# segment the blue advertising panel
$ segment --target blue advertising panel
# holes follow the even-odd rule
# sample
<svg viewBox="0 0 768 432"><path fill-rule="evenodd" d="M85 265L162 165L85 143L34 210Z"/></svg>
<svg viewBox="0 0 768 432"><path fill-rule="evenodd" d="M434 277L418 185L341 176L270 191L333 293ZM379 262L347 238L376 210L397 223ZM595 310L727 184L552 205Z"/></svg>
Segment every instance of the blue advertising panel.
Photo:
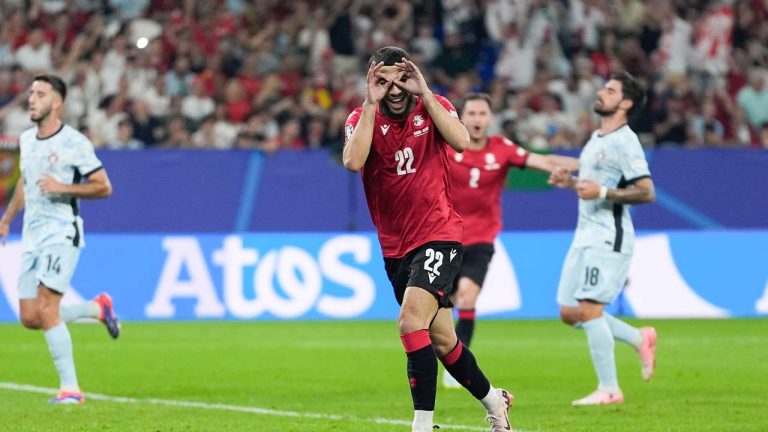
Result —
<svg viewBox="0 0 768 432"><path fill-rule="evenodd" d="M90 298L104 290L112 293L117 311L124 320L262 320L395 319L398 309L384 270L378 242L373 233L249 233L245 234L91 234L64 302L68 303ZM714 317L768 315L768 231L641 232L638 238L627 285L620 299L610 307L617 312L636 317ZM496 251L477 309L481 316L508 318L553 318L559 314L555 299L561 264L571 241L571 231L503 233L497 241ZM0 284L4 298L0 303L0 321L16 321L18 305L16 287L22 249L17 235L0 249Z"/></svg>
<svg viewBox="0 0 768 432"><path fill-rule="evenodd" d="M111 199L83 202L82 210L87 232L140 233L189 232L195 233L252 232L309 232L374 231L365 200L359 174L350 173L326 151L283 151L268 155L255 151L199 151L171 150L138 152L102 150L97 153L107 169L114 188ZM638 227L655 230L722 229L768 229L768 183L763 178L768 166L768 151L741 149L717 149L685 150L663 149L646 152L656 188L656 203L633 208L633 218ZM570 230L575 226L577 206L574 191L548 188L542 179L542 187L531 190L514 186L502 192L503 227L509 231ZM16 179L12 158L4 161L0 159L0 207L3 207L2 195ZM11 229L18 232L21 226L21 217L17 217Z"/></svg>

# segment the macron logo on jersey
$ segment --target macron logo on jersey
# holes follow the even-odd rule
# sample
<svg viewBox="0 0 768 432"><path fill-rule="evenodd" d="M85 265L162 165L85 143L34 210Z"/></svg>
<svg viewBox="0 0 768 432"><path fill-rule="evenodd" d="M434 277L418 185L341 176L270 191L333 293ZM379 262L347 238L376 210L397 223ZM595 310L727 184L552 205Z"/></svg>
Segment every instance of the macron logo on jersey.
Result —
<svg viewBox="0 0 768 432"><path fill-rule="evenodd" d="M386 135L390 127L390 125L380 125L381 130L383 135Z"/></svg>
<svg viewBox="0 0 768 432"><path fill-rule="evenodd" d="M451 249L450 254L450 261L452 262L456 255L457 254L457 250L455 249Z"/></svg>

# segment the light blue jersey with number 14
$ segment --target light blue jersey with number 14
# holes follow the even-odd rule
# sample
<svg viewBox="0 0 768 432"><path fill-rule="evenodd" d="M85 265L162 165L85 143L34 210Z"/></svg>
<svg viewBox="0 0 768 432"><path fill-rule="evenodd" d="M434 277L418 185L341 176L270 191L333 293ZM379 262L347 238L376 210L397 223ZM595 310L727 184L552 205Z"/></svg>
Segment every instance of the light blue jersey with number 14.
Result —
<svg viewBox="0 0 768 432"><path fill-rule="evenodd" d="M61 129L53 135L44 139L37 138L37 127L26 130L20 137L20 164L24 182L25 209L22 236L22 243L26 252L53 245L69 244L78 247L84 247L83 228L83 221L79 214L79 200L70 196L56 195L42 195L38 183L46 174L63 184L79 183L81 179L100 169L103 165L96 155L92 144L82 133L67 125L63 125Z"/></svg>

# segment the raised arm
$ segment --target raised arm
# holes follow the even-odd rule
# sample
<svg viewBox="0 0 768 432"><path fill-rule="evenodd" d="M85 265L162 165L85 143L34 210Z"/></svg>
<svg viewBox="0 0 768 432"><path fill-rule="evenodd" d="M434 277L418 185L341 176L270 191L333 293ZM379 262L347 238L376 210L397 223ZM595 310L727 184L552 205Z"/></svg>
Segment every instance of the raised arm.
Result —
<svg viewBox="0 0 768 432"><path fill-rule="evenodd" d="M550 176L548 180L548 184L561 188L569 188L574 189L576 185L578 179L572 175L569 170L561 166L557 166L550 172Z"/></svg>
<svg viewBox="0 0 768 432"><path fill-rule="evenodd" d="M423 97L424 104L439 132L450 146L458 152L462 152L468 148L470 141L470 137L466 128L457 118L452 116L446 108L435 98L431 92Z"/></svg>
<svg viewBox="0 0 768 432"><path fill-rule="evenodd" d="M88 176L85 183L67 184L60 183L50 176L46 174L37 184L44 195L66 195L78 198L93 199L106 198L110 196L112 192L112 186L105 169L101 168Z"/></svg>
<svg viewBox="0 0 768 432"><path fill-rule="evenodd" d="M404 80L394 82L395 85L410 93L421 97L424 104L432 120L440 133L449 145L458 152L463 152L469 145L470 139L469 134L464 125L459 121L458 116L453 115L437 100L432 92L428 87L422 74L415 64L409 60L403 58L401 63L395 65L404 71Z"/></svg>
<svg viewBox="0 0 768 432"><path fill-rule="evenodd" d="M579 162L577 158L557 155L543 155L534 153L530 153L526 161L526 168L529 168L544 172L551 173L558 167L561 167L565 169L570 173L578 171L579 167Z"/></svg>
<svg viewBox="0 0 768 432"><path fill-rule="evenodd" d="M367 92L366 99L363 104L359 120L352 133L345 144L343 152L343 163L346 168L353 172L359 172L363 167L369 154L372 142L375 119L376 108L392 84L391 79L380 74L381 67L383 66L383 61L377 64L371 63L367 75Z"/></svg>
<svg viewBox="0 0 768 432"><path fill-rule="evenodd" d="M6 244L10 229L10 224L18 213L23 209L25 201L24 196L24 191L23 187L24 181L23 177L20 177L16 184L13 197L5 212L0 219L0 237L2 237L2 245Z"/></svg>

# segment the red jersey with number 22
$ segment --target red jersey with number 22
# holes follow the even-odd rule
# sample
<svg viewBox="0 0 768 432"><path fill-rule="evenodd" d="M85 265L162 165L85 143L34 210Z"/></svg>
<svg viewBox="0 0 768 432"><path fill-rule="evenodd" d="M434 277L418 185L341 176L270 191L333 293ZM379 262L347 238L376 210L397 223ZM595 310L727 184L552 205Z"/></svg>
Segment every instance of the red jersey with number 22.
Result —
<svg viewBox="0 0 768 432"><path fill-rule="evenodd" d="M510 166L525 168L529 153L505 137L498 135L488 136L487 146L481 150L466 150L461 154L449 148L450 170L455 208L464 221L464 246L482 243L493 243L496 236L501 229L501 211L500 206L501 192Z"/></svg>
<svg viewBox="0 0 768 432"><path fill-rule="evenodd" d="M446 147L451 148L437 129L421 99L416 96L416 105L408 115L401 119L393 119L382 114L377 106L371 149L361 173L366 199L373 223L377 228L383 256L389 258L400 258L419 246L432 241L462 241L462 223L452 204ZM345 125L345 145L361 117L362 107L358 107L349 116ZM436 99L458 120L455 108L447 99L435 94Z"/></svg>

